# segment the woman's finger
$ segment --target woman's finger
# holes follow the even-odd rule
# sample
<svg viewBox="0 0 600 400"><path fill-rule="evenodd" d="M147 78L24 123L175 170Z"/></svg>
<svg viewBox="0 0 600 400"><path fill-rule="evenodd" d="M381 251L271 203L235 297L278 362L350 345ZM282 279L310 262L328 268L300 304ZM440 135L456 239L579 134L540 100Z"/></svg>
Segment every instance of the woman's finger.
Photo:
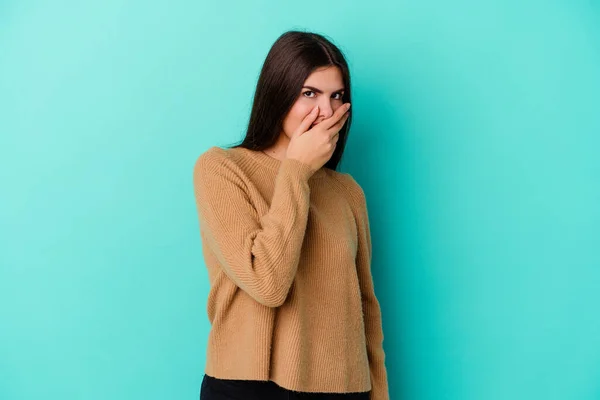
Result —
<svg viewBox="0 0 600 400"><path fill-rule="evenodd" d="M295 131L293 135L294 136L300 135L308 130L311 125L315 120L317 118L318 114L319 107L315 106L311 112L307 115L304 118L299 125Z"/></svg>
<svg viewBox="0 0 600 400"><path fill-rule="evenodd" d="M329 129L330 134L334 134L338 132L339 132L347 120L349 116L349 113L345 113L339 121L331 127Z"/></svg>
<svg viewBox="0 0 600 400"><path fill-rule="evenodd" d="M332 128L336 123L338 123L347 112L350 107L350 103L345 103L337 109L331 117L327 119L322 121L319 125L323 127L323 129L328 130Z"/></svg>

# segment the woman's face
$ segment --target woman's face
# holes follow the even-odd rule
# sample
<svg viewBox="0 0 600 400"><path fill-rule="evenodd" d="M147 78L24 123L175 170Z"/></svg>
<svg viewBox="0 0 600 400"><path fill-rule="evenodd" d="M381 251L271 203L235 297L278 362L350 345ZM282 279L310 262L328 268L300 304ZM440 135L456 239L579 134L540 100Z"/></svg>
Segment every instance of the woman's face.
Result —
<svg viewBox="0 0 600 400"><path fill-rule="evenodd" d="M338 67L332 66L320 68L314 71L306 80L299 96L284 120L283 124L283 128L285 135L291 138L292 134L302 121L310 112L315 106L319 105L319 114L315 121L311 127L325 119L331 117L335 110L343 104L342 100L344 91L344 86L341 72Z"/></svg>

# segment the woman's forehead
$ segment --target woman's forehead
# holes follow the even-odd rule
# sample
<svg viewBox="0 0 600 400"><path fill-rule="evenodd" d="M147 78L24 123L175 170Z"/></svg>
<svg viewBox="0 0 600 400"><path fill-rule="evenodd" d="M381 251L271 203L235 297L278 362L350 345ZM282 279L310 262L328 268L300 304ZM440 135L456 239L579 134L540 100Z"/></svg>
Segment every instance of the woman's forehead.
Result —
<svg viewBox="0 0 600 400"><path fill-rule="evenodd" d="M304 87L311 87L323 92L333 92L343 90L343 81L341 71L336 67L332 66L321 69L315 71L308 77L304 83Z"/></svg>

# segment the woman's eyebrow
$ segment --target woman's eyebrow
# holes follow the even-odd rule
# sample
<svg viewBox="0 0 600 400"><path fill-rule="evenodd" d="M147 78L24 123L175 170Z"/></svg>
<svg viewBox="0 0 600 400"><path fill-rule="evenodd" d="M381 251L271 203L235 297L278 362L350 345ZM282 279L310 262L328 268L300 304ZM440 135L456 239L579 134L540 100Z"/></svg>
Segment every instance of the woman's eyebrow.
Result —
<svg viewBox="0 0 600 400"><path fill-rule="evenodd" d="M320 89L310 86L303 86L303 88L306 88L311 90L317 93L323 93ZM338 92L343 91L346 89L342 87L342 88L335 91L333 92Z"/></svg>

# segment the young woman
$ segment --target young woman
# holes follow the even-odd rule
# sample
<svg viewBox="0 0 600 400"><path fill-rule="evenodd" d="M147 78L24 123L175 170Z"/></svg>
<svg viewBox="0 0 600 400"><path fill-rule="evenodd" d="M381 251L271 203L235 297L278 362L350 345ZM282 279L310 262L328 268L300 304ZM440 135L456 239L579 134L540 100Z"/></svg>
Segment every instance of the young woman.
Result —
<svg viewBox="0 0 600 400"><path fill-rule="evenodd" d="M290 30L279 37L268 53L258 81L246 136L240 144L226 149L214 146L199 156L194 167L194 186L204 257L211 285L207 309L211 327L208 341L206 367L200 395L201 400L232 399L326 399L385 400L389 399L380 308L375 292L371 272L371 243L365 194L350 174L335 171L343 153L350 123L350 78L347 63L339 49L322 35Z"/></svg>

